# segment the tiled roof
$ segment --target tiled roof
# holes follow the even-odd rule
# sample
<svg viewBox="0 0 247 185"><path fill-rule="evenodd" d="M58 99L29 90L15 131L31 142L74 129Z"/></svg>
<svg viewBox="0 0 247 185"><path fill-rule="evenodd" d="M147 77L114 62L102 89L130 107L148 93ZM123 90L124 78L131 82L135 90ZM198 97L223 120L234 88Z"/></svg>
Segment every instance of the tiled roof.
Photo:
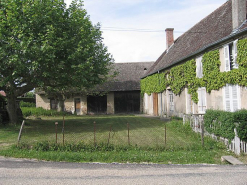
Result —
<svg viewBox="0 0 247 185"><path fill-rule="evenodd" d="M146 76L153 74L160 70L167 68L176 63L181 61L189 56L214 42L223 38L231 34L232 32L232 5L231 0L229 0L205 18L195 25L190 29L178 38L165 54L163 53L159 59L155 63L145 75Z"/></svg>
<svg viewBox="0 0 247 185"><path fill-rule="evenodd" d="M127 91L140 90L140 81L141 77L145 74L154 63L155 62L134 62L132 63L116 63L115 62L113 71L114 70L118 73L114 80L110 82L108 82L104 85L103 86L104 90L109 91Z"/></svg>

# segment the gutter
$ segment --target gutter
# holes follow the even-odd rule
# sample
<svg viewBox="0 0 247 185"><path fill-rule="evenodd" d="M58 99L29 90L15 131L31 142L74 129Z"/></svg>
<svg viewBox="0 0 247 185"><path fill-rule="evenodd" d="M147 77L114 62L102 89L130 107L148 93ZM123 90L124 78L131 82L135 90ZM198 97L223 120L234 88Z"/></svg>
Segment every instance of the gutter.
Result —
<svg viewBox="0 0 247 185"><path fill-rule="evenodd" d="M200 53L204 52L209 49L213 47L215 47L221 43L227 42L229 40L234 40L235 37L237 37L241 36L245 34L247 34L247 28L246 28L241 31L237 32L235 32L221 39L206 46L187 56L167 66L163 68L159 69L156 71L141 78L142 79L146 78L147 77L157 73L157 72L162 71L166 69L170 68L178 64L183 62L184 61L189 59L192 58Z"/></svg>

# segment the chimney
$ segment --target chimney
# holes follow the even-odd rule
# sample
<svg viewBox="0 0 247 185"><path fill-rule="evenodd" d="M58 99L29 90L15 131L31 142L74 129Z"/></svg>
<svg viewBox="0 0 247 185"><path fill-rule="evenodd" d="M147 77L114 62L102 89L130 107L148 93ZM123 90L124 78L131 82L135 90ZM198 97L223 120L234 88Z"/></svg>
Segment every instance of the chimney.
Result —
<svg viewBox="0 0 247 185"><path fill-rule="evenodd" d="M166 31L166 49L170 49L168 48L174 43L174 39L173 32L174 28L168 28L164 31Z"/></svg>
<svg viewBox="0 0 247 185"><path fill-rule="evenodd" d="M246 20L246 0L232 0L232 22L233 30L234 30L240 27L242 23Z"/></svg>

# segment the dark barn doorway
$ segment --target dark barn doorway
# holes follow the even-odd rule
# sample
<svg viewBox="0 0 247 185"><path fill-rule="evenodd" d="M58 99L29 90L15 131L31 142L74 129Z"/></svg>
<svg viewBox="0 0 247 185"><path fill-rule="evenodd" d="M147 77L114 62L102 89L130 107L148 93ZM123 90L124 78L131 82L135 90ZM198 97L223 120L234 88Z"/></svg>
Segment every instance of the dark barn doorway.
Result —
<svg viewBox="0 0 247 185"><path fill-rule="evenodd" d="M123 92L115 92L114 95L114 101L115 113L140 113L140 92L138 91L127 91Z"/></svg>
<svg viewBox="0 0 247 185"><path fill-rule="evenodd" d="M87 96L87 113L90 114L106 114L107 112L107 96L105 95L101 96Z"/></svg>

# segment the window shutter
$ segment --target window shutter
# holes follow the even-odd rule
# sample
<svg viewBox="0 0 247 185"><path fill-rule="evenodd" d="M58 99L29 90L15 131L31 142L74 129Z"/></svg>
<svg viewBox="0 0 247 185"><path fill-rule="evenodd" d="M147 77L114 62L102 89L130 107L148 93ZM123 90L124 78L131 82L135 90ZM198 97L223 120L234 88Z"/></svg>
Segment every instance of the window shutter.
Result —
<svg viewBox="0 0 247 185"><path fill-rule="evenodd" d="M201 113L205 113L206 109L206 89L204 86L203 88L199 88L198 91L198 100L199 98L198 105L198 112Z"/></svg>
<svg viewBox="0 0 247 185"><path fill-rule="evenodd" d="M196 74L198 78L202 78L203 76L203 70L202 66L203 68L202 63L202 57L200 57L196 59Z"/></svg>
<svg viewBox="0 0 247 185"><path fill-rule="evenodd" d="M239 98L238 93L238 86L236 85L231 86L232 88L232 101L233 107L232 111L235 111L239 109L238 96Z"/></svg>
<svg viewBox="0 0 247 185"><path fill-rule="evenodd" d="M225 71L230 71L230 62L229 49L229 45L225 45L227 46L224 46L224 51L225 65Z"/></svg>
<svg viewBox="0 0 247 185"><path fill-rule="evenodd" d="M231 105L230 90L230 86L227 84L225 87L225 110L227 111L231 111Z"/></svg>
<svg viewBox="0 0 247 185"><path fill-rule="evenodd" d="M235 40L233 43L233 49L232 53L233 57L233 68L238 68L237 57L237 44L238 40Z"/></svg>

